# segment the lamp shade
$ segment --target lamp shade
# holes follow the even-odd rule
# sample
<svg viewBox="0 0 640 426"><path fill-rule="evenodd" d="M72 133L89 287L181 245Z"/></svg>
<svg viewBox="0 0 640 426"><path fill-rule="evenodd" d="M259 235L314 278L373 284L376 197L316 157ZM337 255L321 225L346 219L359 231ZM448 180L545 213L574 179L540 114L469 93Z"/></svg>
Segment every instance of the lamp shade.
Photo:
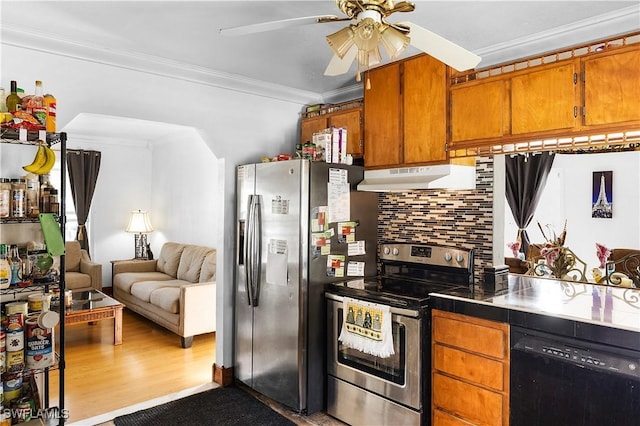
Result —
<svg viewBox="0 0 640 426"><path fill-rule="evenodd" d="M149 233L154 231L149 218L148 212L139 210L132 212L128 225L125 231L133 233Z"/></svg>

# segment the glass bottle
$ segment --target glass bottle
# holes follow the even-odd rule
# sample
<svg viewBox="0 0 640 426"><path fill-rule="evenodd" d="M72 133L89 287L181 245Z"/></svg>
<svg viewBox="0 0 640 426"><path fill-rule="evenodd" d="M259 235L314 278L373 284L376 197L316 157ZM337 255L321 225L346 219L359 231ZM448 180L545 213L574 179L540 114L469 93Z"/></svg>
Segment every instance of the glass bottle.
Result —
<svg viewBox="0 0 640 426"><path fill-rule="evenodd" d="M59 211L58 190L54 188L50 188L49 205L49 212L58 215Z"/></svg>
<svg viewBox="0 0 640 426"><path fill-rule="evenodd" d="M26 187L26 211L28 217L38 217L39 209L39 189L40 185L38 176L34 174L30 173L25 175Z"/></svg>
<svg viewBox="0 0 640 426"><path fill-rule="evenodd" d="M22 281L22 261L19 256L18 247L17 245L12 245L10 251L10 256L9 261L11 272L11 280L10 285L18 285L18 283Z"/></svg>
<svg viewBox="0 0 640 426"><path fill-rule="evenodd" d="M7 259L6 252L6 244L0 244L0 289L5 289L10 286L11 276L11 272L10 265Z"/></svg>
<svg viewBox="0 0 640 426"><path fill-rule="evenodd" d="M11 184L9 179L4 178L0 178L0 218L5 218L10 216L11 202Z"/></svg>
<svg viewBox="0 0 640 426"><path fill-rule="evenodd" d="M27 104L27 112L37 119L40 125L46 127L47 118L47 114L45 102L43 94L43 89L41 81L37 80L35 83L35 94L28 99Z"/></svg>
<svg viewBox="0 0 640 426"><path fill-rule="evenodd" d="M11 192L11 216L17 218L22 218L26 216L26 185L24 179L12 179L11 182L12 187Z"/></svg>
<svg viewBox="0 0 640 426"><path fill-rule="evenodd" d="M17 111L22 109L21 104L21 100L17 93L17 82L12 80L10 84L10 93L6 99L6 104L8 112L13 113Z"/></svg>
<svg viewBox="0 0 640 426"><path fill-rule="evenodd" d="M5 89L1 87L0 88L0 113L4 113L8 111L6 105L6 96Z"/></svg>
<svg viewBox="0 0 640 426"><path fill-rule="evenodd" d="M52 186L49 182L49 174L45 174L40 177L41 181L40 190L40 205L39 203L40 212L45 213L50 212L50 191L52 188Z"/></svg>

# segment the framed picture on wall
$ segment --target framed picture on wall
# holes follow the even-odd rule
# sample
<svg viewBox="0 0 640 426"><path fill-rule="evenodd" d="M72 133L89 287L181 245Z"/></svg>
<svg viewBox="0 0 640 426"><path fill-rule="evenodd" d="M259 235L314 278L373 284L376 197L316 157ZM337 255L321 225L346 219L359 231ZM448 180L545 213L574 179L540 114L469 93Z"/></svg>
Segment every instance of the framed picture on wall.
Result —
<svg viewBox="0 0 640 426"><path fill-rule="evenodd" d="M592 218L612 218L612 207L613 203L612 194L612 171L600 171L596 172L593 172L592 185Z"/></svg>

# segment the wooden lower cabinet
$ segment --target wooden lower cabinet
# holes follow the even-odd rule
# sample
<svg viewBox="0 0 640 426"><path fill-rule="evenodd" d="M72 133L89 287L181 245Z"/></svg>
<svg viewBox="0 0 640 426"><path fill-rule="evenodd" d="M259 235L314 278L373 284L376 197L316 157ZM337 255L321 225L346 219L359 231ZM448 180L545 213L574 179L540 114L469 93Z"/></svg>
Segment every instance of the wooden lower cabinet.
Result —
<svg viewBox="0 0 640 426"><path fill-rule="evenodd" d="M432 425L509 425L509 324L436 310L432 311Z"/></svg>

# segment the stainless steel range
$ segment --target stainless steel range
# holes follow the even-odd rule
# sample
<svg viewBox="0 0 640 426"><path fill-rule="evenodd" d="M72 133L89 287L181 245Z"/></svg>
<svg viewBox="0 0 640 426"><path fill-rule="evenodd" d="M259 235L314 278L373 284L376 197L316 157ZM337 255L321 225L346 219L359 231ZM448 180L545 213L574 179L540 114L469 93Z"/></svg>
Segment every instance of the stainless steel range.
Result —
<svg viewBox="0 0 640 426"><path fill-rule="evenodd" d="M473 250L415 244L381 244L380 251L381 275L371 279L355 280L331 284L326 294L328 321L327 369L328 373L327 392L327 413L349 424L356 425L392 424L397 425L430 425L430 391L431 335L429 302L431 293L442 293L468 296L473 289ZM354 299L366 303L388 306L391 314L391 333L393 337L393 355L386 357L370 355L338 340L345 317L345 301Z"/></svg>

